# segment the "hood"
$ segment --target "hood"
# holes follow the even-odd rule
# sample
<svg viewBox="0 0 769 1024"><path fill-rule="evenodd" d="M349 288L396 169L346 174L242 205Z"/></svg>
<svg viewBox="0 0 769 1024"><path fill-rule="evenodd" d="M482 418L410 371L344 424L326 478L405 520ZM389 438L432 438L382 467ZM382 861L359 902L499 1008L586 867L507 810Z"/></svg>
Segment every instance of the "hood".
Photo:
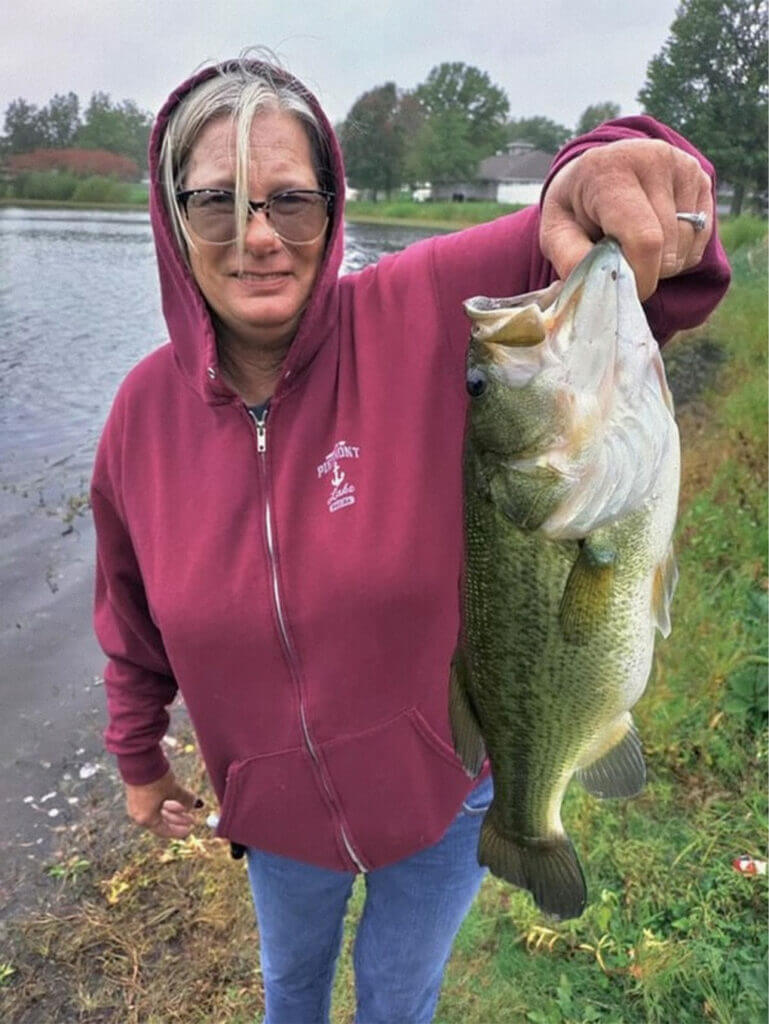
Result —
<svg viewBox="0 0 769 1024"><path fill-rule="evenodd" d="M200 83L216 75L221 64L207 68L188 79L170 95L156 118L149 144L150 214L156 250L163 311L177 363L190 384L206 402L213 404L234 401L234 393L221 378L214 327L207 305L178 249L163 198L160 167L160 149L168 119L185 96ZM298 85L328 136L332 158L335 197L327 247L311 298L304 312L284 365L276 396L289 376L293 379L309 364L337 317L337 281L343 257L344 170L341 149L332 127L316 98L303 84L283 70L260 61L248 61L248 65L257 70L264 68L276 81L290 81Z"/></svg>

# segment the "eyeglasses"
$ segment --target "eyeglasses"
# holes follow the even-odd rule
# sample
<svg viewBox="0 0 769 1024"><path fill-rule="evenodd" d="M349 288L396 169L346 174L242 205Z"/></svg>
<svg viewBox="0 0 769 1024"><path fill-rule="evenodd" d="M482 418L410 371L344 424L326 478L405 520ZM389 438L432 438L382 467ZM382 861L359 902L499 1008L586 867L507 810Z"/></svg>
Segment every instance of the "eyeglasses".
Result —
<svg viewBox="0 0 769 1024"><path fill-rule="evenodd" d="M329 208L335 193L319 190L294 189L279 193L264 201L248 200L249 217L263 210L275 234L284 241L296 244L308 244L322 237L329 219ZM237 237L235 195L232 191L217 189L194 189L176 192L176 197L182 208L192 232L206 242L217 244L231 244Z"/></svg>

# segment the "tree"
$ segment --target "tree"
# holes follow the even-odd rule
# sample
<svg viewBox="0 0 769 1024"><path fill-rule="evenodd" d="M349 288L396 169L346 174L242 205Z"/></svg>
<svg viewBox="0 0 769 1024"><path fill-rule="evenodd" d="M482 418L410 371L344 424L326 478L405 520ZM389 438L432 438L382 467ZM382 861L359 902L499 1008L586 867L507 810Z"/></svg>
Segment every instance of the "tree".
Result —
<svg viewBox="0 0 769 1024"><path fill-rule="evenodd" d="M581 135L590 131L598 125L606 121L611 120L619 116L620 112L620 106L612 101L606 101L588 106L583 112L579 119L575 132L576 135Z"/></svg>
<svg viewBox="0 0 769 1024"><path fill-rule="evenodd" d="M352 106L339 134L344 154L346 171L351 185L358 188L370 189L375 196L377 190L384 190L389 197L392 190L400 185L403 168L404 145L402 129L398 122L399 100L398 91L394 82L388 82L361 95Z"/></svg>
<svg viewBox="0 0 769 1024"><path fill-rule="evenodd" d="M65 95L57 94L52 97L47 105L41 112L41 117L45 127L48 145L53 148L66 148L71 146L74 140L80 124L79 107L79 99L75 93L71 92Z"/></svg>
<svg viewBox="0 0 769 1024"><path fill-rule="evenodd" d="M410 156L410 165L414 171L416 180L429 181L460 181L472 176L475 172L480 159L479 150L470 137L470 126L462 110L442 112L425 120L414 142Z"/></svg>
<svg viewBox="0 0 769 1024"><path fill-rule="evenodd" d="M638 96L645 111L680 131L712 160L720 177L734 186L732 213L739 214L746 190L766 188L767 140L767 6L765 0L683 0L678 9L667 39L660 52L648 63L646 81Z"/></svg>
<svg viewBox="0 0 769 1024"><path fill-rule="evenodd" d="M503 90L492 83L488 75L477 68L460 62L445 62L431 69L425 82L418 86L415 92L427 119L436 120L446 115L461 114L467 124L466 133L467 141L479 151L479 159L496 151L505 142L505 124L509 109L509 101Z"/></svg>
<svg viewBox="0 0 769 1024"><path fill-rule="evenodd" d="M84 115L84 122L78 130L74 141L77 146L86 149L104 149L130 157L144 170L147 165L147 148L152 122L152 115L139 109L133 100L124 100L118 104L113 104L108 93L94 91Z"/></svg>
<svg viewBox="0 0 769 1024"><path fill-rule="evenodd" d="M5 113L4 130L5 134L4 149L11 153L18 153L27 152L46 146L48 141L45 120L40 111L35 105L27 103L23 98L17 98L8 105Z"/></svg>
<svg viewBox="0 0 769 1024"><path fill-rule="evenodd" d="M426 178L421 172L417 158L417 146L425 121L425 115L422 106L414 92L406 92L401 95L397 116L397 123L403 146L403 179L414 185Z"/></svg>
<svg viewBox="0 0 769 1024"><path fill-rule="evenodd" d="M507 125L507 142L521 141L530 143L535 147L548 153L556 153L572 134L569 129L543 116L536 116L528 118L511 119Z"/></svg>

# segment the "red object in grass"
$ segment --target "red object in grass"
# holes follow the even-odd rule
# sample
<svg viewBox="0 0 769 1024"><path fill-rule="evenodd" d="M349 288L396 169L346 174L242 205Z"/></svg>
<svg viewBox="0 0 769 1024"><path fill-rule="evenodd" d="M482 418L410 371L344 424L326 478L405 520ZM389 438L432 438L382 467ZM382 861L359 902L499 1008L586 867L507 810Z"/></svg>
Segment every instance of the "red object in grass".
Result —
<svg viewBox="0 0 769 1024"><path fill-rule="evenodd" d="M731 861L733 868L743 874L753 876L767 874L767 862L762 860L758 860L748 855L743 855Z"/></svg>

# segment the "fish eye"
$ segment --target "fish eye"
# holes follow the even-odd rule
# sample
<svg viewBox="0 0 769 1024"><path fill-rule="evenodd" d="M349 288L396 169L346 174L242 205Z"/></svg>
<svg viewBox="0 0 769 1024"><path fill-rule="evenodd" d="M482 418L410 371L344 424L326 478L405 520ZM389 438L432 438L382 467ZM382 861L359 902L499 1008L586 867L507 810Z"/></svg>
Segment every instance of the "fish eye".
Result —
<svg viewBox="0 0 769 1024"><path fill-rule="evenodd" d="M485 371L477 367L472 367L467 371L466 382L467 393L474 398L478 397L484 393L487 387L488 379Z"/></svg>

